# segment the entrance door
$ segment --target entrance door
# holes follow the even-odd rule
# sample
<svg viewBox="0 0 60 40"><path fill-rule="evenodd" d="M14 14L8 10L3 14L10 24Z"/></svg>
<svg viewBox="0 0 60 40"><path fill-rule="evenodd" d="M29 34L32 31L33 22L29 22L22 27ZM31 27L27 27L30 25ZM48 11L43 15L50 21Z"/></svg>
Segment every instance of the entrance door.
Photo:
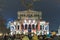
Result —
<svg viewBox="0 0 60 40"><path fill-rule="evenodd" d="M29 24L28 29L28 36L30 40L32 38L31 33L31 24Z"/></svg>
<svg viewBox="0 0 60 40"><path fill-rule="evenodd" d="M28 33L31 33L31 24L29 24L28 29Z"/></svg>

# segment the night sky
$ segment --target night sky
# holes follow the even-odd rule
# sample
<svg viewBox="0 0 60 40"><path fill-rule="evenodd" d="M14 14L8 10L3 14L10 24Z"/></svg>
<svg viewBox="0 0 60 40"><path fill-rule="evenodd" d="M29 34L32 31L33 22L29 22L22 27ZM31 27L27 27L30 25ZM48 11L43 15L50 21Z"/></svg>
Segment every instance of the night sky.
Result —
<svg viewBox="0 0 60 40"><path fill-rule="evenodd" d="M50 30L57 30L60 24L60 0L42 0L34 2L33 6L33 10L42 11L43 15L42 14L43 20L45 20L50 22ZM12 18L17 19L17 12L21 10L25 10L27 9L23 6L25 5L22 5L21 0L0 0L0 15L2 15L6 21L7 20L10 18Z"/></svg>

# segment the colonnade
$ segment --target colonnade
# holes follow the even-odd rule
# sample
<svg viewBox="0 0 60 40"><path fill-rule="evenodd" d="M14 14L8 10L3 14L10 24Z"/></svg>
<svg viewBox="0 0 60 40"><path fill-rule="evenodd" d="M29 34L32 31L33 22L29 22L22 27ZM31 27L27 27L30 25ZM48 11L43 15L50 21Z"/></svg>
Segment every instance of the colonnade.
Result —
<svg viewBox="0 0 60 40"><path fill-rule="evenodd" d="M24 19L23 23L15 22L11 23L11 29L10 27L11 34L20 34L24 33L22 34L34 33L38 35L42 35L50 33L49 32L49 23L48 23L44 21L40 21L38 22L34 20L27 20L29 21L25 20ZM13 28L13 29L12 30L12 28Z"/></svg>

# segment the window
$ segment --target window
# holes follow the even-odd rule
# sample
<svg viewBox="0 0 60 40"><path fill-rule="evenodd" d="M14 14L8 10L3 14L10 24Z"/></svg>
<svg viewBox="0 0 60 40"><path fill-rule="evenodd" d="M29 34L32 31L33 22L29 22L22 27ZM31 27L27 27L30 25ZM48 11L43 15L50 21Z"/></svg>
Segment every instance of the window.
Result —
<svg viewBox="0 0 60 40"><path fill-rule="evenodd" d="M32 17L31 13L29 16L28 14L28 17Z"/></svg>
<svg viewBox="0 0 60 40"><path fill-rule="evenodd" d="M29 23L28 32L31 32L31 25Z"/></svg>
<svg viewBox="0 0 60 40"><path fill-rule="evenodd" d="M33 23L32 28L35 29L35 25Z"/></svg>
<svg viewBox="0 0 60 40"><path fill-rule="evenodd" d="M40 30L43 30L44 29L44 25L40 25Z"/></svg>
<svg viewBox="0 0 60 40"><path fill-rule="evenodd" d="M31 29L31 26L30 23L28 28Z"/></svg>
<svg viewBox="0 0 60 40"><path fill-rule="evenodd" d="M40 25L40 30L42 30L42 25Z"/></svg>
<svg viewBox="0 0 60 40"><path fill-rule="evenodd" d="M25 24L25 29L27 29L27 24Z"/></svg>
<svg viewBox="0 0 60 40"><path fill-rule="evenodd" d="M18 31L19 29L19 24L18 26Z"/></svg>

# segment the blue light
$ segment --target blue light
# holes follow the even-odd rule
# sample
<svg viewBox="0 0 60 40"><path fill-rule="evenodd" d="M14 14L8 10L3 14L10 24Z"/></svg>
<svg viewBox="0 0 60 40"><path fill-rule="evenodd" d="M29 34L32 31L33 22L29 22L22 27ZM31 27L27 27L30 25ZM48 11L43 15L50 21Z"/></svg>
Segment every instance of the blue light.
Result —
<svg viewBox="0 0 60 40"><path fill-rule="evenodd" d="M14 18L9 18L6 23L7 28L11 27L10 26L10 22L13 22L14 20Z"/></svg>
<svg viewBox="0 0 60 40"><path fill-rule="evenodd" d="M14 18L10 18L6 21L10 21L13 22L14 20Z"/></svg>
<svg viewBox="0 0 60 40"><path fill-rule="evenodd" d="M7 24L7 28L11 27L10 26L10 20Z"/></svg>

